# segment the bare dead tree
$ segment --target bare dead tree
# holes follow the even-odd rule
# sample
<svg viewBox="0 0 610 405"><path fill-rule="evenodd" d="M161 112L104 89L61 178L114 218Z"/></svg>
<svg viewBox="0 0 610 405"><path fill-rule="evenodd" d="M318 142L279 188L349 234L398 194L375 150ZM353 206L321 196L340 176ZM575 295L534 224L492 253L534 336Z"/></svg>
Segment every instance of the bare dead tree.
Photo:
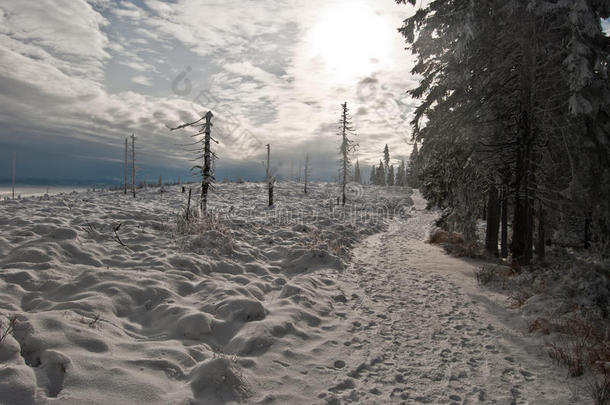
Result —
<svg viewBox="0 0 610 405"><path fill-rule="evenodd" d="M267 160L266 165L264 162L263 165L265 166L266 172L266 180L268 188L268 193L269 207L273 206L273 197L274 189L275 177L271 175L270 164L270 144L267 144Z"/></svg>
<svg viewBox="0 0 610 405"><path fill-rule="evenodd" d="M12 159L12 198L14 201L15 197L15 188L16 168L16 152L13 152Z"/></svg>
<svg viewBox="0 0 610 405"><path fill-rule="evenodd" d="M351 163L350 154L356 150L357 144L350 140L348 136L355 135L355 129L353 126L347 105L347 101L341 105L342 109L341 120L340 118L339 127L340 131L338 135L341 136L342 141L340 147L339 173L340 177L342 193L342 205L344 206L346 202L346 187L351 167Z"/></svg>
<svg viewBox="0 0 610 405"><path fill-rule="evenodd" d="M211 143L212 141L218 144L218 141L211 137L211 131L213 114L209 110L203 117L193 122L183 124L173 128L169 128L171 131L179 129L189 128L195 128L197 132L191 136L194 138L198 138L203 134L203 139L196 139L190 146L197 146L195 160L203 159L203 165L196 165L192 168L200 172L202 181L201 190L200 209L203 214L207 213L208 194L213 185L215 180L212 166L213 160L218 159L216 155L211 149Z"/></svg>
<svg viewBox="0 0 610 405"><path fill-rule="evenodd" d="M132 153L132 165L131 182L133 198L137 197L136 196L135 175L136 171L135 160L135 134L132 134L131 137L132 145L131 149Z"/></svg>
<svg viewBox="0 0 610 405"><path fill-rule="evenodd" d="M309 178L310 171L309 160L309 154L306 154L304 168L304 193L307 194L307 189Z"/></svg>
<svg viewBox="0 0 610 405"><path fill-rule="evenodd" d="M191 194L192 190L189 186L188 200L186 212L186 221L188 222L190 218L191 202Z"/></svg>
<svg viewBox="0 0 610 405"><path fill-rule="evenodd" d="M128 138L125 138L125 142L124 161L124 193L126 196L127 192L127 181L128 161Z"/></svg>

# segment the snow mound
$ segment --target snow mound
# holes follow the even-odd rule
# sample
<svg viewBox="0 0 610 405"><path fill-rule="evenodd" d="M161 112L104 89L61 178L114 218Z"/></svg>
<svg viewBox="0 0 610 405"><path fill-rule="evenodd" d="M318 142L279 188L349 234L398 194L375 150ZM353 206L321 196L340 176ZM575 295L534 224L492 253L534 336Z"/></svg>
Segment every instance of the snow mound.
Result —
<svg viewBox="0 0 610 405"><path fill-rule="evenodd" d="M53 401L64 404L146 403L151 404L186 403L210 404L244 400L263 401L249 387L275 386L275 396L289 401L299 395L285 392L273 382L288 379L305 391L303 368L317 361L321 347L328 344L323 333L334 330L342 318L336 307L348 301L336 282L349 261L352 247L361 239L385 228L411 200L399 190L363 187L362 196L344 207L329 204L339 194L336 185L312 182L306 195L298 183L280 182L276 184L276 207L268 209L264 184L218 184L210 203L212 217L192 224L180 222L187 198L178 187L167 187L163 193L141 189L136 199L118 192L101 191L0 202L0 317L19 316L15 330L0 346L0 403L29 404Z"/></svg>

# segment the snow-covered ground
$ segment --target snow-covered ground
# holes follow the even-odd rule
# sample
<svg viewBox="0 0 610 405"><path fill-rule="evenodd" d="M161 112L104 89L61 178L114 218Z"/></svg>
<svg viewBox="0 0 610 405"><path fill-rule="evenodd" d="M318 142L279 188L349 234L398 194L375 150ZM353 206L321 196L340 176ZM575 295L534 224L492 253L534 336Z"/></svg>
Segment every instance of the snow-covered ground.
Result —
<svg viewBox="0 0 610 405"><path fill-rule="evenodd" d="M412 200L404 190L372 187L351 187L348 194L357 201L344 208L336 207L337 186L323 183L312 184L308 196L303 194L298 183L282 182L276 188L276 207L268 210L263 184L220 184L212 197L212 210L218 218L193 232L176 226L176 219L186 204L186 196L176 187L143 191L135 200L120 193L80 193L0 202L0 310L4 326L9 315L17 315L16 331L0 345L0 404L209 404L238 402L268 404L412 403L585 404L585 400L572 393L561 370L554 367L535 338L529 336L521 318L505 309L503 295L481 291L473 281L476 264L447 256L439 248L425 243L434 213L423 211L424 201L415 193Z"/></svg>

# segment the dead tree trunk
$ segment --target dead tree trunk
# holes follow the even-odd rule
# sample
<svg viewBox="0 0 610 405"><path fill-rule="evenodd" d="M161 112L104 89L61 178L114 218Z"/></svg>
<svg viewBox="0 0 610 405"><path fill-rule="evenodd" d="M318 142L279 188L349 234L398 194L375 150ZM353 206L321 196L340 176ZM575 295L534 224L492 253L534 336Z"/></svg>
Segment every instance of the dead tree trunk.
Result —
<svg viewBox="0 0 610 405"><path fill-rule="evenodd" d="M197 138L204 134L203 142L199 137L192 145L203 145L203 150L198 148L196 152L201 153L196 156L196 160L203 158L203 165L197 165L192 168L201 172L201 182L200 209L202 215L207 214L208 197L209 191L212 187L214 182L214 178L213 159L217 157L211 149L211 141L219 142L211 137L211 132L213 114L209 110L203 117L193 122L185 123L174 128L169 127L170 131L192 127L198 131L191 137ZM205 119L204 123L200 122Z"/></svg>
<svg viewBox="0 0 610 405"><path fill-rule="evenodd" d="M309 177L309 155L307 154L305 159L304 178L304 193L307 194L307 189Z"/></svg>
<svg viewBox="0 0 610 405"><path fill-rule="evenodd" d="M131 178L132 188L132 192L134 199L136 196L135 175L136 172L135 167L135 135L133 134L131 135L132 145L132 174Z"/></svg>
<svg viewBox="0 0 610 405"><path fill-rule="evenodd" d="M129 139L125 138L125 142L124 161L124 193L126 196L127 192L127 182L128 162L128 140Z"/></svg>
<svg viewBox="0 0 610 405"><path fill-rule="evenodd" d="M266 174L266 178L268 190L268 207L272 207L274 203L274 184L275 180L271 174L270 169L270 144L267 144L267 153Z"/></svg>
<svg viewBox="0 0 610 405"><path fill-rule="evenodd" d="M191 207L190 209L191 203L191 196L192 190L193 189L189 188L188 198L186 214L186 220L188 223L190 219L190 215Z"/></svg>
<svg viewBox="0 0 610 405"><path fill-rule="evenodd" d="M12 199L15 200L15 188L16 170L16 161L17 157L16 156L16 152L13 152L12 157Z"/></svg>
<svg viewBox="0 0 610 405"><path fill-rule="evenodd" d="M200 207L203 214L207 213L208 192L213 179L211 174L212 164L212 155L210 143L211 139L211 120L213 116L212 112L208 111L205 116L204 139L204 164L202 176L201 202Z"/></svg>
<svg viewBox="0 0 610 405"><path fill-rule="evenodd" d="M492 184L489 189L488 194L487 212L486 243L486 250L491 254L497 257L498 255L498 233L500 222L500 203L496 186Z"/></svg>

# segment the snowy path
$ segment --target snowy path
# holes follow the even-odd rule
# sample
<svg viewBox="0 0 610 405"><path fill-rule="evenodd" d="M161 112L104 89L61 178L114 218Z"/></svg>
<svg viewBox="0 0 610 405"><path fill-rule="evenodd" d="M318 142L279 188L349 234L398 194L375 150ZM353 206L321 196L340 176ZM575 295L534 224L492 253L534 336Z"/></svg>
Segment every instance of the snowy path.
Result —
<svg viewBox="0 0 610 405"><path fill-rule="evenodd" d="M344 274L347 283L354 282L353 291L346 290L345 295L351 299L345 304L349 326L344 344L347 348L345 376L340 377L328 395L321 395L330 403L353 403L374 404L397 403L471 404L485 403L512 404L560 404L585 403L584 399L575 398L566 382L563 371L553 366L535 338L526 335L517 316L506 311L502 296L488 298L490 293L479 291L473 276L475 265L447 256L440 248L424 243L427 225L434 218L428 213L420 209L416 215L405 223L393 225L388 232L368 237L356 250L353 264Z"/></svg>

